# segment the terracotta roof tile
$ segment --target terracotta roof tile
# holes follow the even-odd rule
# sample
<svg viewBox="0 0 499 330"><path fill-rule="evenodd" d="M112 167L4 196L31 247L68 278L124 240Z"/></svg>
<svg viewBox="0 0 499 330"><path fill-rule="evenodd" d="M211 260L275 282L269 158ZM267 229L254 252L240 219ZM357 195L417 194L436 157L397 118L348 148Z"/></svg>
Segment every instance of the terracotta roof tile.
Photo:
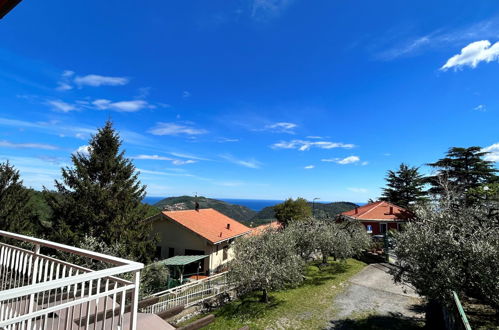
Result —
<svg viewBox="0 0 499 330"><path fill-rule="evenodd" d="M209 208L208 209L190 210L168 211L164 211L161 213L174 221L203 237L213 243L221 241L238 236L242 235L251 231L252 229L231 218L213 209Z"/></svg>
<svg viewBox="0 0 499 330"><path fill-rule="evenodd" d="M411 212L403 208L388 202L382 201L371 203L346 212L341 213L341 215L360 220L386 220L384 221L407 220L413 218L414 216ZM391 207L392 212L389 211Z"/></svg>
<svg viewBox="0 0 499 330"><path fill-rule="evenodd" d="M264 224L253 228L251 228L251 232L250 235L258 235L263 232L263 231L271 228L272 229L278 229L282 227L282 226L279 222L275 221L272 222L267 224Z"/></svg>

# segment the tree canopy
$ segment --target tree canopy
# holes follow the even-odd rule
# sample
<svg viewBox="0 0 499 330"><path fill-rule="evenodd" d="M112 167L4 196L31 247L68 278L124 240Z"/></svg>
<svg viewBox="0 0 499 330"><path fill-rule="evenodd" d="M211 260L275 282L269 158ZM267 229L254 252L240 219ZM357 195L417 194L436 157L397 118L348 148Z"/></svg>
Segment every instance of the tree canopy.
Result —
<svg viewBox="0 0 499 330"><path fill-rule="evenodd" d="M419 167L411 167L403 163L401 163L397 171L389 170L386 177L387 187L383 189L383 194L381 199L402 207L410 209L415 204L425 200L426 193L424 190L425 181L423 175L419 173Z"/></svg>
<svg viewBox="0 0 499 330"><path fill-rule="evenodd" d="M298 198L294 200L290 198L282 203L274 206L275 214L276 219L285 226L291 222L304 220L312 216L312 210L307 201L303 198Z"/></svg>
<svg viewBox="0 0 499 330"><path fill-rule="evenodd" d="M36 224L37 218L29 204L31 198L31 194L29 190L23 186L23 182L20 178L19 171L14 168L9 162L0 163L0 226L1 230L22 234L30 234L37 228Z"/></svg>
<svg viewBox="0 0 499 330"><path fill-rule="evenodd" d="M437 194L441 194L444 189L450 189L461 196L462 200L468 204L473 201L468 194L469 190L477 188L482 185L488 183L497 182L498 180L493 162L484 159L488 152L483 152L481 148L477 146L473 146L468 148L457 147L453 147L449 149L445 157L433 163L427 164L436 169L437 173L435 175L428 177L427 182L431 184L430 193Z"/></svg>
<svg viewBox="0 0 499 330"><path fill-rule="evenodd" d="M109 120L89 141L88 153L78 152L71 155L73 166L62 169L62 181L54 181L58 194L53 195L49 200L53 211L53 235L56 241L74 245L79 245L85 235L90 235L108 245L119 243L126 247L126 256L130 255L139 260L144 261L149 259L154 249L154 241L149 238L149 227L142 222L147 212L146 207L141 202L145 195L145 188L138 179L138 174L133 164L120 149L122 143L117 132L112 128L112 124Z"/></svg>

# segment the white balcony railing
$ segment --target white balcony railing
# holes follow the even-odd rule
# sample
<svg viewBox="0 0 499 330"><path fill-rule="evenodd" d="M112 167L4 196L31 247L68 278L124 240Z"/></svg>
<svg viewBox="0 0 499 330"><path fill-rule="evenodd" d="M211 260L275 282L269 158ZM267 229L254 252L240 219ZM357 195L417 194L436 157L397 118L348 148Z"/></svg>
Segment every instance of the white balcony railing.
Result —
<svg viewBox="0 0 499 330"><path fill-rule="evenodd" d="M0 231L0 315L0 329L136 329L140 272L143 264L78 248L8 232ZM57 251L72 260L85 260L86 268L48 255ZM7 244L15 241L22 244Z"/></svg>

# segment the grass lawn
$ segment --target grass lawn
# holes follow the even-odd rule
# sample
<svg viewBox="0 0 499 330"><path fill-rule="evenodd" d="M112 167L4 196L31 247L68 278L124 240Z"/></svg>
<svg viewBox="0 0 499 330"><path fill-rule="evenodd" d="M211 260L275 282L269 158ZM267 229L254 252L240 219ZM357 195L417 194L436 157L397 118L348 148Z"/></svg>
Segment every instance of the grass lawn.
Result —
<svg viewBox="0 0 499 330"><path fill-rule="evenodd" d="M336 262L332 261L326 266L321 266L321 270L315 265L308 266L304 284L296 288L270 293L270 302L266 304L259 302L260 292L245 296L215 311L216 320L205 329L238 329L246 325L253 329L323 329L334 315L333 298L343 289L346 280L364 268L366 264L357 260L349 259L345 262Z"/></svg>

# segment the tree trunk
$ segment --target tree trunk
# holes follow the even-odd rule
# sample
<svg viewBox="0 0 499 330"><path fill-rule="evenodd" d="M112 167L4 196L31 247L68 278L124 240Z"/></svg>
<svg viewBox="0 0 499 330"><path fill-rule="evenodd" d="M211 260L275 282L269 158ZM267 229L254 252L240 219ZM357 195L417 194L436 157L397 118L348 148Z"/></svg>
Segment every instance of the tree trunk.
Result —
<svg viewBox="0 0 499 330"><path fill-rule="evenodd" d="M262 289L262 293L261 302L266 303L270 302L269 301L268 293L267 289Z"/></svg>

